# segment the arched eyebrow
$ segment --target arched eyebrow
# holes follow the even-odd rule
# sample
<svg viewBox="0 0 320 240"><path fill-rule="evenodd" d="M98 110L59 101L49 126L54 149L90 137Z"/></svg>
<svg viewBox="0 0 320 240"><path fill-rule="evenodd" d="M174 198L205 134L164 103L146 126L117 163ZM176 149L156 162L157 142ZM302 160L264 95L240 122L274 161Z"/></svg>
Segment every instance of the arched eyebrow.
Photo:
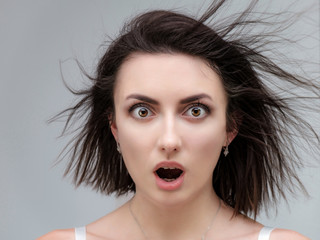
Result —
<svg viewBox="0 0 320 240"><path fill-rule="evenodd" d="M199 100L205 98L212 100L212 98L208 95L204 93L200 93L202 94L198 94L187 97L179 101L180 104L185 104ZM131 94L125 99L136 99L145 102L155 105L159 105L159 102L156 100L144 95L138 94Z"/></svg>
<svg viewBox="0 0 320 240"><path fill-rule="evenodd" d="M180 103L181 104L185 104L199 100L205 98L212 100L212 98L208 95L204 93L200 93L202 94L198 94L190 96L181 100Z"/></svg>
<svg viewBox="0 0 320 240"><path fill-rule="evenodd" d="M155 100L151 98L144 95L138 94L131 94L125 99L135 99L145 102L155 105L159 105L158 101Z"/></svg>

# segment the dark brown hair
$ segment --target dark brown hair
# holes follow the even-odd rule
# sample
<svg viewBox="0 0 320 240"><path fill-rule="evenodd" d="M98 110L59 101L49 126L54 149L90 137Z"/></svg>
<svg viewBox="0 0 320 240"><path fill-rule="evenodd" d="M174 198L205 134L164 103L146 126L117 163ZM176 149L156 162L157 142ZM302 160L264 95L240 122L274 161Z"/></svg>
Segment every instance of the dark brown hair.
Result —
<svg viewBox="0 0 320 240"><path fill-rule="evenodd" d="M290 26L290 20L285 22L274 21L273 24L278 24L276 30L264 32L269 27L274 15L262 14L252 21L253 9L257 1L252 1L248 8L239 14L225 19L218 24L215 17L226 1L220 0L213 2L208 11L198 20L172 11L151 11L138 16L125 25L118 38L111 42L99 63L94 77L88 76L92 83L86 90L72 92L83 97L75 106L64 111L60 116L67 114L68 119L64 131L73 125L70 123L84 117L84 125L77 129L77 134L70 146L71 156L66 173L73 172L76 185L85 183L102 192L108 194L115 192L119 195L135 190L135 185L116 149L116 143L110 130L109 121L114 112L113 92L119 68L129 55L136 52L151 53L181 53L202 58L220 75L228 97L227 116L227 131L237 130L238 134L229 147L230 154L225 158L222 153L213 174L212 184L217 195L227 204L234 208L234 213L257 214L263 204L277 200L280 195L284 196L287 189L293 192L295 184L304 189L298 178L295 169L301 165L295 150L294 138L297 134L304 135L308 141L312 137L319 141L318 136L308 124L289 104L300 97L295 91L290 91L290 88L303 89L308 97L312 96L319 98L319 86L309 79L297 76L285 70L272 60L271 45L287 41L276 34ZM258 35L251 32L256 26L265 27Z"/></svg>

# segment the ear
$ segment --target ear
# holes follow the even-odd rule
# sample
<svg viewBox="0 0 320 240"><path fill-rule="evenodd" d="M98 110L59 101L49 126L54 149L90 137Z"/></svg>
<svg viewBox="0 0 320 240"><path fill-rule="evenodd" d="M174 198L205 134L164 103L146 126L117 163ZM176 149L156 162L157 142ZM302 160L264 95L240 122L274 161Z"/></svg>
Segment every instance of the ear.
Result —
<svg viewBox="0 0 320 240"><path fill-rule="evenodd" d="M238 130L236 129L232 130L234 131L227 132L227 137L225 145L227 146L228 145L232 142L237 135L238 134Z"/></svg>
<svg viewBox="0 0 320 240"><path fill-rule="evenodd" d="M231 122L232 120L231 130L230 127L227 131L226 135L225 146L229 145L234 139L237 135L239 131L239 126L241 125L242 121L242 117L240 113L239 112L235 112L231 114Z"/></svg>
<svg viewBox="0 0 320 240"><path fill-rule="evenodd" d="M116 142L118 142L118 131L116 123L115 118L111 117L109 117L109 125L112 133L114 137Z"/></svg>

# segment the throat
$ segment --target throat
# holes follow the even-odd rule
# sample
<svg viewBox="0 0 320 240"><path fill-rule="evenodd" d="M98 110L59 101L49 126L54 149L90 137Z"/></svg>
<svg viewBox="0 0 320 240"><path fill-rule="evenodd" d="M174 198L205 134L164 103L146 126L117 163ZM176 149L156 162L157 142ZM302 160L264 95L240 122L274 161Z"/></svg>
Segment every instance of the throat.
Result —
<svg viewBox="0 0 320 240"><path fill-rule="evenodd" d="M135 208L135 196L129 203L130 213L137 226L143 234L145 239L195 239L205 240L208 232L211 228L220 210L221 202L219 202L219 206L211 211L206 208L206 211L199 211L199 204L196 209L191 206L184 206L183 204L172 209L165 209L161 207L151 206L148 204L144 204L139 207ZM146 221L146 219L154 219L151 221Z"/></svg>

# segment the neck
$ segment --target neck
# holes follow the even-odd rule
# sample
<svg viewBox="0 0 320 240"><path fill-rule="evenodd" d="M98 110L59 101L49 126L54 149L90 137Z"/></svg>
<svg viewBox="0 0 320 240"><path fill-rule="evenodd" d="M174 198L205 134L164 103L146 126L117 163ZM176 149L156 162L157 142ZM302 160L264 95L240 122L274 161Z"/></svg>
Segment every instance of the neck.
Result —
<svg viewBox="0 0 320 240"><path fill-rule="evenodd" d="M207 229L211 224L215 214L219 207L220 201L213 190L208 192L208 194L201 194L193 199L175 204L165 204L150 200L137 193L130 203L132 213L138 227L140 228L142 236L141 237L153 239L199 239L205 234Z"/></svg>

